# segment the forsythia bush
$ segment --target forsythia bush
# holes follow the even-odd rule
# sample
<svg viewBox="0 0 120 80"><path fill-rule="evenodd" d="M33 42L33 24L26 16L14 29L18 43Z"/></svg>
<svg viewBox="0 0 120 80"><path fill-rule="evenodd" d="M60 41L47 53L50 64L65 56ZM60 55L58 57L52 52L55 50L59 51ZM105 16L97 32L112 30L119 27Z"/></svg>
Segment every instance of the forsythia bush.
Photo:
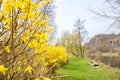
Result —
<svg viewBox="0 0 120 80"><path fill-rule="evenodd" d="M49 17L47 12L46 12L48 8L47 8L51 1L49 0L0 0L0 46L0 80L51 80L50 77L53 76L53 75L55 71L62 63L66 62L67 58L66 50L63 47L59 46L54 46L47 44L49 33L54 29L50 27L50 23L48 20Z"/></svg>

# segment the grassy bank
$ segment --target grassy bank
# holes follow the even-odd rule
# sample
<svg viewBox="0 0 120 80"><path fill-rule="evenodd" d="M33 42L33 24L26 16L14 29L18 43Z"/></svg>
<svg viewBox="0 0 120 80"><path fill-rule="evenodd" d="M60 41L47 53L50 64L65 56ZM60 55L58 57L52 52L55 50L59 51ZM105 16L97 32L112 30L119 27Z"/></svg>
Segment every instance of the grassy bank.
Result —
<svg viewBox="0 0 120 80"><path fill-rule="evenodd" d="M63 75L69 75L66 77L64 77L59 80L120 80L120 74L119 70L114 69L103 65L104 64L100 64L100 66L98 67L92 66L87 63L91 60L86 59L82 59L74 57L70 57L69 60L69 62L60 69L60 74Z"/></svg>

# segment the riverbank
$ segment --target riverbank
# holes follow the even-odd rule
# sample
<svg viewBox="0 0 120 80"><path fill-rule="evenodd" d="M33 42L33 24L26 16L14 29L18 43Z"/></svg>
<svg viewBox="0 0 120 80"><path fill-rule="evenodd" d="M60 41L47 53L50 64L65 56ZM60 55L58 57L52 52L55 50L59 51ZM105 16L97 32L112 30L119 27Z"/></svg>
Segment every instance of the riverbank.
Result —
<svg viewBox="0 0 120 80"><path fill-rule="evenodd" d="M99 66L94 66L87 64L93 60L84 59L73 57L69 57L69 60L67 64L62 67L59 71L61 75L67 75L67 76L60 79L61 80L120 80L120 70L113 68L110 67L102 64L100 63L99 62Z"/></svg>

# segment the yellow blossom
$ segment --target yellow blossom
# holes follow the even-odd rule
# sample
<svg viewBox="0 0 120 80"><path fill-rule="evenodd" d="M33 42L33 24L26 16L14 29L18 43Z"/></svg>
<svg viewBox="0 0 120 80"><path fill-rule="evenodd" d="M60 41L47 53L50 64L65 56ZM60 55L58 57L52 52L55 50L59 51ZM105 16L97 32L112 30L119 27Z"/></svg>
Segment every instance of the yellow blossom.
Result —
<svg viewBox="0 0 120 80"><path fill-rule="evenodd" d="M12 67L11 69L10 67L10 73L14 72L13 71Z"/></svg>
<svg viewBox="0 0 120 80"><path fill-rule="evenodd" d="M27 42L28 38L25 36L23 36L22 39L23 42Z"/></svg>
<svg viewBox="0 0 120 80"><path fill-rule="evenodd" d="M31 66L28 66L25 70L25 72L27 72L31 74L32 74L32 70L33 70Z"/></svg>
<svg viewBox="0 0 120 80"><path fill-rule="evenodd" d="M41 3L40 2L35 5L36 8L40 8L41 7Z"/></svg>
<svg viewBox="0 0 120 80"><path fill-rule="evenodd" d="M8 53L10 53L10 47L9 46L5 46L4 50Z"/></svg>
<svg viewBox="0 0 120 80"><path fill-rule="evenodd" d="M19 66L15 69L18 71L22 70L21 69L21 67Z"/></svg>
<svg viewBox="0 0 120 80"><path fill-rule="evenodd" d="M10 25L5 25L4 27L8 29L10 29Z"/></svg>
<svg viewBox="0 0 120 80"><path fill-rule="evenodd" d="M10 74L8 74L7 78L10 79Z"/></svg>
<svg viewBox="0 0 120 80"><path fill-rule="evenodd" d="M47 31L49 33L53 31L55 29L51 27L52 28L48 28Z"/></svg>
<svg viewBox="0 0 120 80"><path fill-rule="evenodd" d="M35 48L39 46L39 44L37 40L32 40L34 41L29 42L28 46L31 48Z"/></svg>
<svg viewBox="0 0 120 80"><path fill-rule="evenodd" d="M4 73L2 74L5 75L7 70L9 69L3 66L5 65L0 65L0 72Z"/></svg>
<svg viewBox="0 0 120 80"><path fill-rule="evenodd" d="M43 18L48 19L48 15L44 15L46 16Z"/></svg>
<svg viewBox="0 0 120 80"><path fill-rule="evenodd" d="M50 78L44 77L43 80L52 80Z"/></svg>
<svg viewBox="0 0 120 80"><path fill-rule="evenodd" d="M46 0L46 3L44 4L48 5L51 1L52 0Z"/></svg>
<svg viewBox="0 0 120 80"><path fill-rule="evenodd" d="M35 78L35 80L41 80L39 78Z"/></svg>
<svg viewBox="0 0 120 80"><path fill-rule="evenodd" d="M41 25L47 26L51 25L49 24L51 23L45 20L42 20L41 23Z"/></svg>

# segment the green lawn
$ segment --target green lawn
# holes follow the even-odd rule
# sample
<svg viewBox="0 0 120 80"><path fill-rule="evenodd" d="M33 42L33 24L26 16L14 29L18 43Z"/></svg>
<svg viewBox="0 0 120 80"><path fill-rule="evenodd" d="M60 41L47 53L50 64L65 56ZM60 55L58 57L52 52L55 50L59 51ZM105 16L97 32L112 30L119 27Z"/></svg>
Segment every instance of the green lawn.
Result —
<svg viewBox="0 0 120 80"><path fill-rule="evenodd" d="M56 80L120 80L120 73L119 71L115 69L109 68L101 64L99 67L99 68L89 65L88 62L91 60L77 58L75 57L69 57L69 62L60 69L60 74L63 75L67 75L69 76L59 79Z"/></svg>

